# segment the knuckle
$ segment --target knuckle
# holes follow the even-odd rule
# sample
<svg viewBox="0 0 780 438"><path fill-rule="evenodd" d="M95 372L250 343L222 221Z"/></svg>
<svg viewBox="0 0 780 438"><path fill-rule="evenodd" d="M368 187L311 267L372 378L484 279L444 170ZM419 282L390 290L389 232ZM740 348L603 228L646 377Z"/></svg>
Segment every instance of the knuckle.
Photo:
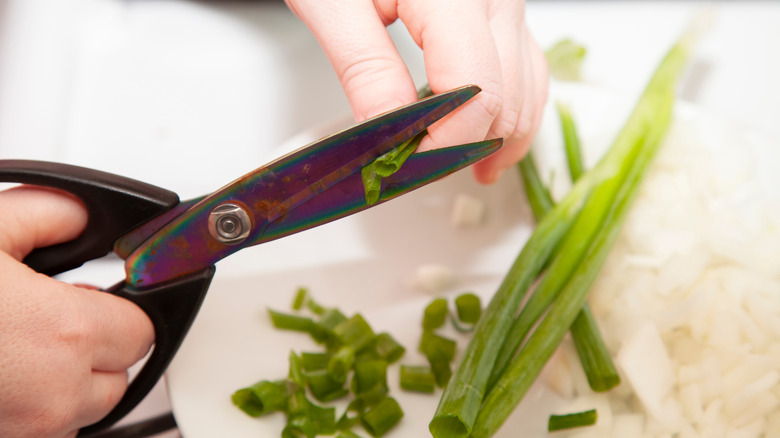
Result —
<svg viewBox="0 0 780 438"><path fill-rule="evenodd" d="M484 86L476 101L482 108L483 111L489 116L490 120L495 120L501 111L503 103L503 99L500 92L501 88L499 84L494 82L485 86Z"/></svg>

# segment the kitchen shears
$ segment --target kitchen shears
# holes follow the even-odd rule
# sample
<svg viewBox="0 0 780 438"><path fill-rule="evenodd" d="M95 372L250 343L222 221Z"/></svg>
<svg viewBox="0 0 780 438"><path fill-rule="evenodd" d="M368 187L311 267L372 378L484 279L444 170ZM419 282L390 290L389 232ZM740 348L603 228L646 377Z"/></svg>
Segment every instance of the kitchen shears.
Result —
<svg viewBox="0 0 780 438"><path fill-rule="evenodd" d="M126 279L105 291L132 301L147 313L154 325L156 338L152 352L118 404L104 419L81 430L79 435L87 435L108 427L123 417L143 399L162 375L181 344L200 307L215 271L215 262L241 249L283 237L368 209L361 174L362 168L454 110L481 90L472 85L439 94L373 118L294 151L247 174L213 193L184 202L173 192L135 180L91 169L57 163L21 160L0 160L0 181L38 185L61 189L79 197L89 212L86 232L73 241L34 250L23 262L40 273L53 275L73 269L90 260L102 257L112 251L125 260ZM413 154L395 174L383 179L379 204L441 178L484 158L500 148L501 138Z"/></svg>

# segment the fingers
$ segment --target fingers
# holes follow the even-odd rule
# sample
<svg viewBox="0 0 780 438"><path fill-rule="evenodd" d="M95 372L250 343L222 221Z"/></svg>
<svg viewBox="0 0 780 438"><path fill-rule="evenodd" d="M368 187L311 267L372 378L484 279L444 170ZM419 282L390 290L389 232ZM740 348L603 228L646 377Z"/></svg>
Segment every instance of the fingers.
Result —
<svg viewBox="0 0 780 438"><path fill-rule="evenodd" d="M33 249L71 240L77 237L83 230L87 222L87 212L79 201L66 193L50 189L28 186L20 186L0 193L0 251L6 252L19 261Z"/></svg>
<svg viewBox="0 0 780 438"><path fill-rule="evenodd" d="M460 2L456 8L449 1L431 0L424 2L415 2L399 10L399 16L405 23L412 37L423 50L426 71L431 89L437 93L468 84L477 84L483 91L466 104L429 129L429 135L420 146L420 151L442 146L478 141L485 138L493 122L502 110L503 100L502 68L498 50L488 19L486 1Z"/></svg>
<svg viewBox="0 0 780 438"><path fill-rule="evenodd" d="M547 100L548 80L546 61L544 54L525 27L523 32L520 67L520 78L517 82L517 88L522 96L514 127L510 133L503 135L505 139L503 147L497 152L473 166L473 173L478 182L489 184L496 181L504 171L518 162L527 152L535 135L538 131L542 120L542 111Z"/></svg>
<svg viewBox="0 0 780 438"><path fill-rule="evenodd" d="M416 91L410 75L406 67L385 28L385 24L376 9L372 1L360 0L340 0L336 2L324 2L320 0L287 0L290 7L307 25L318 40L329 59L344 89L356 120L360 121L407 103L413 102L416 98Z"/></svg>
<svg viewBox="0 0 780 438"><path fill-rule="evenodd" d="M86 392L81 399L81 404L72 423L76 429L95 423L105 417L117 404L126 391L128 379L128 372L105 372L93 371L89 385L84 387Z"/></svg>
<svg viewBox="0 0 780 438"><path fill-rule="evenodd" d="M115 371L124 371L144 357L150 349L154 341L154 330L151 320L139 307L129 301L104 292L92 290L79 289L79 297L82 302L81 310L88 313L87 325L93 370L110 372Z"/></svg>

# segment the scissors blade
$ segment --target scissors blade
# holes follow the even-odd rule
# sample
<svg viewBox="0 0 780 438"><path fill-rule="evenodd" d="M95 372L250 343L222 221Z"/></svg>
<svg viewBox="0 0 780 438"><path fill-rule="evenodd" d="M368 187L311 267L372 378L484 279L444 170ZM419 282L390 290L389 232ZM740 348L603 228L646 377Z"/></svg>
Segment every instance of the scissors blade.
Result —
<svg viewBox="0 0 780 438"><path fill-rule="evenodd" d="M363 183L360 173L355 173L314 198L271 223L264 230L257 243L262 243L277 239L339 219L393 199L453 173L476 162L498 150L502 144L502 139L494 139L470 144L443 148L411 155L400 169L389 177L383 178L380 199L376 204L367 205Z"/></svg>
<svg viewBox="0 0 780 438"><path fill-rule="evenodd" d="M143 243L128 255L125 265L128 283L136 287L152 285L200 270L245 247L260 243L262 234L267 225L314 198L355 173L378 157L420 132L464 103L481 90L474 85L463 87L422 100L376 117L288 154L244 176L200 201L173 219L147 238L123 239ZM216 207L229 206L244 212L246 217L230 223L239 223L244 231L249 230L238 242L217 239L209 225L209 220L215 221Z"/></svg>

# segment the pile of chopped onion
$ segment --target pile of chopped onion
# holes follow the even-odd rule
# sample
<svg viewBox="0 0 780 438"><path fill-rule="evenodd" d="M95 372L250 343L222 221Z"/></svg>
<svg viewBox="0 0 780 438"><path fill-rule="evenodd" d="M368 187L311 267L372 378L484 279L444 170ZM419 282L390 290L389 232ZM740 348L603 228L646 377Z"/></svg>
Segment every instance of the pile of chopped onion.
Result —
<svg viewBox="0 0 780 438"><path fill-rule="evenodd" d="M542 377L548 386L570 401L572 408L598 408L597 425L568 433L571 437L780 437L780 210L777 199L765 199L753 171L756 164L749 143L715 145L711 142L726 142L716 135L702 135L701 120L685 116L676 122L641 188L620 236L588 298L624 383L609 392L597 394L590 390L571 342L567 340L547 365Z"/></svg>

